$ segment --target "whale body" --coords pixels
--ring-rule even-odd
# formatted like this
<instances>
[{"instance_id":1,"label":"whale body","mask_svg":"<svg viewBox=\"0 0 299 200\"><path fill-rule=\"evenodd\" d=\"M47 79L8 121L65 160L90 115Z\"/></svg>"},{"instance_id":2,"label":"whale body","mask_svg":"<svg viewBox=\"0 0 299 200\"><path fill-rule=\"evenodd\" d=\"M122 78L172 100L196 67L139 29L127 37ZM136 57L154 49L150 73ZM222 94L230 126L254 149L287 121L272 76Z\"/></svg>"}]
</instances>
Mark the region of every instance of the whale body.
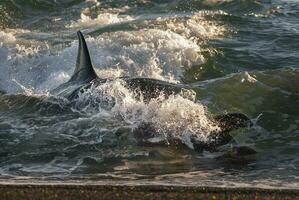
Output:
<instances>
[{"instance_id":1,"label":"whale body","mask_svg":"<svg viewBox=\"0 0 299 200\"><path fill-rule=\"evenodd\" d=\"M69 81L50 91L51 94L63 97L73 102L81 92L82 93L93 85L96 86L107 82L109 80L99 78L96 73L93 67L87 45L83 35L79 30L77 33L79 40L79 46L75 70ZM214 151L220 146L228 143L233 139L229 132L235 129L251 126L253 124L248 117L241 113L231 113L223 115L219 115L212 117L212 121L216 122L219 126L221 130L220 132L210 134L210 142L202 142L194 140L192 141L194 148L199 151L205 150ZM144 101L148 101L152 98L158 97L162 92L166 97L172 94L177 94L184 90L189 90L193 88L187 84L175 84L164 81L149 78L131 77L118 77L126 83L126 87L133 91L137 90L141 92ZM147 138L154 137L155 130L151 124L142 124L134 130L134 134L141 142Z\"/></svg>"}]
</instances>

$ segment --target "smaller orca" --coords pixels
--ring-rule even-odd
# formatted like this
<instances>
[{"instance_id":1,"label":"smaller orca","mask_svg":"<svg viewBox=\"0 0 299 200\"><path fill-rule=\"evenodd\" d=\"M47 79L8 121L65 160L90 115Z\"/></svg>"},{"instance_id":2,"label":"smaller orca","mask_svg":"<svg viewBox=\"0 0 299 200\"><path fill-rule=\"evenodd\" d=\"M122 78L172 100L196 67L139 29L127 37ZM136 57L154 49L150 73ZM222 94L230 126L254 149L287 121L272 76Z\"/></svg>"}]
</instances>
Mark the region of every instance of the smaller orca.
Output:
<instances>
[{"instance_id":1,"label":"smaller orca","mask_svg":"<svg viewBox=\"0 0 299 200\"><path fill-rule=\"evenodd\" d=\"M241 113L230 113L228 114L218 115L214 116L211 120L215 122L220 128L220 132L211 132L206 140L207 141L198 141L195 137L191 137L191 142L195 151L199 152L206 151L214 152L217 151L217 148L230 142L234 140L230 133L232 131L240 128L244 128L252 126L253 124L249 118L245 115ZM133 131L135 137L139 143L143 145L147 144L151 145L150 139L155 137L157 131L153 125L148 123L143 123ZM155 144L181 144L182 142L176 139L169 139L167 140L160 141Z\"/></svg>"},{"instance_id":2,"label":"smaller orca","mask_svg":"<svg viewBox=\"0 0 299 200\"><path fill-rule=\"evenodd\" d=\"M109 80L99 78L96 73L93 67L87 45L83 35L79 30L77 33L79 40L79 45L75 70L69 81L50 91L51 94L63 97L73 102L81 92L82 93L93 85L97 86L107 82ZM211 120L217 123L222 131L215 133L211 133L209 137L211 142L202 142L194 140L191 140L195 149L199 151L205 150L214 151L220 146L228 143L233 139L229 132L235 129L251 126L253 124L248 117L241 113L231 113L229 114L213 116ZM184 90L192 90L192 87L186 84L175 84L164 81L149 78L129 77L120 77L119 79L123 80L128 88L133 91L139 90L145 102L157 97L162 93L167 97L172 94L177 94ZM134 135L142 141L147 138L153 137L155 130L152 124L142 124L134 130Z\"/></svg>"}]
</instances>

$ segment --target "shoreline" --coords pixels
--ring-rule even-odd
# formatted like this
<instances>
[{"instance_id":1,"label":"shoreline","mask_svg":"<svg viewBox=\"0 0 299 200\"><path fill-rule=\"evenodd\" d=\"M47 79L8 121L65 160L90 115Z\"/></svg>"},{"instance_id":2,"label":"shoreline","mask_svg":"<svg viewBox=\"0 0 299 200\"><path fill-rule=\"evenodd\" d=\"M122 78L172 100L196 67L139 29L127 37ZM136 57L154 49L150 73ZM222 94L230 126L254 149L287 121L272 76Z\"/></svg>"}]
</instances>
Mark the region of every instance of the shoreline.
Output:
<instances>
[{"instance_id":1,"label":"shoreline","mask_svg":"<svg viewBox=\"0 0 299 200\"><path fill-rule=\"evenodd\" d=\"M24 200L28 199L33 200L37 199L50 200L60 199L69 200L91 199L95 200L99 199L103 200L120 199L197 199L240 199L244 200L261 199L280 199L278 200L285 199L299 200L299 189L264 188L242 187L222 187L200 186L182 186L160 185L139 185L135 186L111 184L107 185L101 184L88 184L84 185L82 182L78 184L76 183L53 183L50 182L46 183L0 183L0 200L16 200L20 199Z\"/></svg>"}]
</instances>

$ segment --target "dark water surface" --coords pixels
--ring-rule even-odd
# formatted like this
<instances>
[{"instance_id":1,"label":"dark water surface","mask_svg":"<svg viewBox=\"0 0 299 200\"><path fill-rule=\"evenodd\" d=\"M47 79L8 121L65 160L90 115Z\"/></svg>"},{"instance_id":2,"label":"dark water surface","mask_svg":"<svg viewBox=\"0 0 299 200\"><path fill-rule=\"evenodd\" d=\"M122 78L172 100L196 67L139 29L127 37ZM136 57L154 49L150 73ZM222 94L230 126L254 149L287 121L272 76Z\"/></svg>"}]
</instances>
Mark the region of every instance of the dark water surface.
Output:
<instances>
[{"instance_id":1,"label":"dark water surface","mask_svg":"<svg viewBox=\"0 0 299 200\"><path fill-rule=\"evenodd\" d=\"M0 90L8 92L0 97L0 174L2 180L12 180L41 178L59 180L109 180L124 181L133 180L132 184L158 182L163 183L196 185L203 184L231 186L290 187L299 188L299 2L292 0L226 0L182 1L177 0L159 1L136 0L132 1L68 0L5 0L0 2ZM78 44L75 32L80 29L85 34L94 65L100 77L113 79L120 76L143 76L178 83L188 83L196 86L196 100L177 95L168 99L152 100L149 104L135 99L133 94L125 88L122 82L115 80L87 92L72 104L65 99L49 95L49 91L69 79L74 69ZM221 147L221 152L195 152L188 141L189 135L199 135L204 139L214 127L206 120L208 115L221 114L229 112L243 112L255 122L254 127L232 132L236 142ZM132 134L132 129L144 122L151 122L158 127L157 139L174 138L181 140L183 145L139 145ZM257 151L256 156L236 157L230 153L235 146L247 146Z\"/></svg>"}]
</instances>

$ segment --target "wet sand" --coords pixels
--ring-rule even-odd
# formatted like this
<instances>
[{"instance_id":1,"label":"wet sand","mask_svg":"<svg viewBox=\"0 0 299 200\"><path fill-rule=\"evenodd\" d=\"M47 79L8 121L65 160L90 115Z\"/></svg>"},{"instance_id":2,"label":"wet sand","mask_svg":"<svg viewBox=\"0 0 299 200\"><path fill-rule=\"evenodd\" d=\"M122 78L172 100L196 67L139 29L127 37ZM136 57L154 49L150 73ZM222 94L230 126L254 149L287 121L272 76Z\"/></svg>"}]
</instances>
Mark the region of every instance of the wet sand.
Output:
<instances>
[{"instance_id":1,"label":"wet sand","mask_svg":"<svg viewBox=\"0 0 299 200\"><path fill-rule=\"evenodd\" d=\"M0 199L3 200L56 200L70 200L91 199L96 200L129 199L232 199L249 200L258 199L275 200L273 199L282 200L288 200L286 199L294 200L299 199L299 189L277 189L273 188L269 189L255 188L217 187L191 186L179 186L147 185L130 186L122 185L107 185L93 184L83 185L82 183L78 184L66 184L46 183L40 184L24 183L20 184L4 183L0 183Z\"/></svg>"}]
</instances>

